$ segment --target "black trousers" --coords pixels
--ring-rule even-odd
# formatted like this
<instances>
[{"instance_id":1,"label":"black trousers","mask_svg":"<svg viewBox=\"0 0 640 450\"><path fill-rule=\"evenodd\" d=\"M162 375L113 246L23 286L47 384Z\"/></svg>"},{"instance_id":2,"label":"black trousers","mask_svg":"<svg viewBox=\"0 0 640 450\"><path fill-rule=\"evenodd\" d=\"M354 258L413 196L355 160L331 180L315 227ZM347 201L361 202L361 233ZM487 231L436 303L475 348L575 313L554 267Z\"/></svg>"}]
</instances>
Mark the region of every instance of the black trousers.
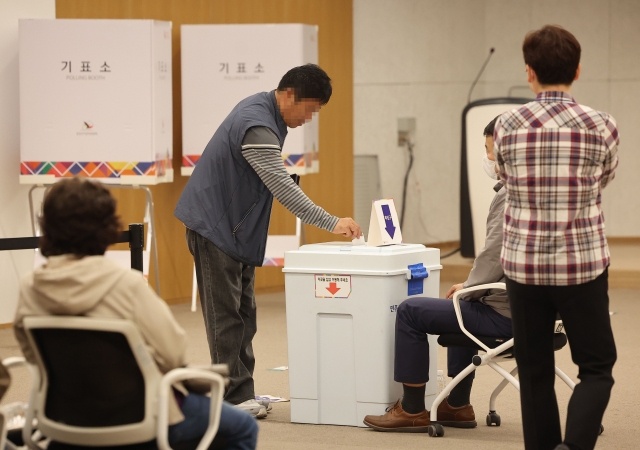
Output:
<instances>
[{"instance_id":1,"label":"black trousers","mask_svg":"<svg viewBox=\"0 0 640 450\"><path fill-rule=\"evenodd\" d=\"M257 330L256 307L254 291L255 267L245 265L228 256L210 241L194 231L187 228L186 237L189 250L194 257L199 294L212 363L217 364L223 363L228 365L230 382L225 393L225 399L234 405L255 398L253 376L255 361L252 345L252 340Z\"/></svg>"},{"instance_id":2,"label":"black trousers","mask_svg":"<svg viewBox=\"0 0 640 450\"><path fill-rule=\"evenodd\" d=\"M608 290L608 271L584 284L568 286L544 286L520 284L509 279L505 280L511 308L516 360L519 370L520 390L525 450L553 450L562 440L558 407L554 386L555 381L553 340L554 324L558 312L563 321L574 363L579 366L579 380L569 402L565 437L564 442L583 450L590 450L594 448L613 384L612 369L616 359L616 350L610 320Z\"/></svg>"}]
</instances>

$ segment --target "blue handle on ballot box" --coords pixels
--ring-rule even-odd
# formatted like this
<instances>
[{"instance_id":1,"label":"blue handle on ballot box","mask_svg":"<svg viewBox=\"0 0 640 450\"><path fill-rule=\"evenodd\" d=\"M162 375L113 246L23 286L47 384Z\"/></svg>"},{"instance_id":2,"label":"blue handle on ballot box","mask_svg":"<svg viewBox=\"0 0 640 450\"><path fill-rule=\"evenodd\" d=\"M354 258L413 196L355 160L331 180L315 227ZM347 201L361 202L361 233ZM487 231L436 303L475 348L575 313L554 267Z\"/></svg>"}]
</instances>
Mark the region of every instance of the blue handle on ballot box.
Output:
<instances>
[{"instance_id":1,"label":"blue handle on ballot box","mask_svg":"<svg viewBox=\"0 0 640 450\"><path fill-rule=\"evenodd\" d=\"M408 282L408 296L422 294L424 290L423 284L423 280L428 277L428 273L426 267L424 267L423 263L415 264L407 266L411 273L411 278Z\"/></svg>"}]
</instances>

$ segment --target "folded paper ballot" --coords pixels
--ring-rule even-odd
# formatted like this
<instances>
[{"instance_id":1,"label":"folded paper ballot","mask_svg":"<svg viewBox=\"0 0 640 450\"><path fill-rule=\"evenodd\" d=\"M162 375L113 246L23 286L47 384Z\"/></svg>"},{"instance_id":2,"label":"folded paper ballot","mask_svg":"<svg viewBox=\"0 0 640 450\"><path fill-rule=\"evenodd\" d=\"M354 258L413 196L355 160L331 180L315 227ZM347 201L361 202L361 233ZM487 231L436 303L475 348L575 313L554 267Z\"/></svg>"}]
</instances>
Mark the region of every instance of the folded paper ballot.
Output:
<instances>
[{"instance_id":1,"label":"folded paper ballot","mask_svg":"<svg viewBox=\"0 0 640 450\"><path fill-rule=\"evenodd\" d=\"M278 366L280 367L270 368L266 370L273 371L284 371L288 370L288 366Z\"/></svg>"},{"instance_id":2,"label":"folded paper ballot","mask_svg":"<svg viewBox=\"0 0 640 450\"><path fill-rule=\"evenodd\" d=\"M365 239L364 235L361 236L352 240L352 245L356 246L359 245L366 245Z\"/></svg>"},{"instance_id":3,"label":"folded paper ballot","mask_svg":"<svg viewBox=\"0 0 640 450\"><path fill-rule=\"evenodd\" d=\"M285 398L281 397L274 396L268 395L256 395L255 398L257 401L264 400L262 401L267 401L271 403L284 402L289 402L289 400Z\"/></svg>"}]
</instances>

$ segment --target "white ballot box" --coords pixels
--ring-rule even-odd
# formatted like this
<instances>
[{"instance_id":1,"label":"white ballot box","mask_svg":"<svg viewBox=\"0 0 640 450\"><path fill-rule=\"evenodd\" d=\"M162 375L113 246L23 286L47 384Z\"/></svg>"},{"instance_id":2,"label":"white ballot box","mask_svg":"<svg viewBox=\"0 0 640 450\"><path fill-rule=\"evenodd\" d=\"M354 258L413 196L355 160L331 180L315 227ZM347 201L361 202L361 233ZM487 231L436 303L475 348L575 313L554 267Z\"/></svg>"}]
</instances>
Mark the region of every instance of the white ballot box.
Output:
<instances>
[{"instance_id":1,"label":"white ballot box","mask_svg":"<svg viewBox=\"0 0 640 450\"><path fill-rule=\"evenodd\" d=\"M398 304L413 295L439 297L440 250L417 244L400 244L380 247L354 246L349 243L326 243L301 246L299 250L285 252L285 278L289 373L292 422L360 426L365 416L371 414L380 415L402 395L402 386L393 380L395 320ZM426 387L426 404L431 404L437 393L437 342L435 336L429 336L431 365L429 382Z\"/></svg>"},{"instance_id":2,"label":"white ballot box","mask_svg":"<svg viewBox=\"0 0 640 450\"><path fill-rule=\"evenodd\" d=\"M43 19L33 20L25 19L19 21L20 137L20 182L26 184L53 184L61 178L77 176L95 178L105 183L132 185L156 184L173 180L172 157L173 140L172 123L171 22L149 20Z\"/></svg>"}]
</instances>

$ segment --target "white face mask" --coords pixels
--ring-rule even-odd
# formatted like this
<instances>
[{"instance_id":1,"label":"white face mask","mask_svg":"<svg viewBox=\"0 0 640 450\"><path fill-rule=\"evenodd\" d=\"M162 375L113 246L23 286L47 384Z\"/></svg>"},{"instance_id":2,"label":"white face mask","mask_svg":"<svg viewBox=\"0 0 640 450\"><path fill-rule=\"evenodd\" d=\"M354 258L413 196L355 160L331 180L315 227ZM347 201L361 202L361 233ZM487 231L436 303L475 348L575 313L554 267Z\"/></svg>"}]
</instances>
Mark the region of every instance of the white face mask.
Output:
<instances>
[{"instance_id":1,"label":"white face mask","mask_svg":"<svg viewBox=\"0 0 640 450\"><path fill-rule=\"evenodd\" d=\"M496 166L496 162L489 159L485 153L483 156L483 168L486 174L491 178L495 180L498 180L498 175L495 170Z\"/></svg>"}]
</instances>

